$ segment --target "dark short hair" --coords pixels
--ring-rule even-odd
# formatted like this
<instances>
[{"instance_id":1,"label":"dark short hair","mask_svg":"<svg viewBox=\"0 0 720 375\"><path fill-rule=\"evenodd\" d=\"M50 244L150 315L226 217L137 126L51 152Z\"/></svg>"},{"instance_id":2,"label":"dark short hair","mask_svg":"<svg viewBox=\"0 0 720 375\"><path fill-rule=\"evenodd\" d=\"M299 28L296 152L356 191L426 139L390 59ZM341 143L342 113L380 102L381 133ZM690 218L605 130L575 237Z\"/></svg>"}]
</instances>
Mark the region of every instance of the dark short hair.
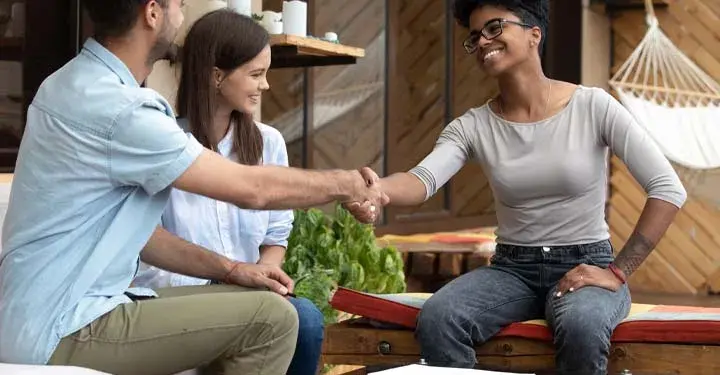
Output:
<instances>
[{"instance_id":1,"label":"dark short hair","mask_svg":"<svg viewBox=\"0 0 720 375\"><path fill-rule=\"evenodd\" d=\"M93 24L95 38L101 40L110 37L118 37L123 36L129 32L135 25L137 21L139 10L150 0L83 0L82 3L87 13ZM169 0L154 0L165 9L168 5Z\"/></svg>"},{"instance_id":2,"label":"dark short hair","mask_svg":"<svg viewBox=\"0 0 720 375\"><path fill-rule=\"evenodd\" d=\"M549 21L549 9L548 0L454 0L453 9L455 19L462 27L469 28L469 21L471 13L476 9L483 6L496 6L504 8L516 15L523 23L540 27L542 34L542 39L539 48L541 54L547 37L547 32Z\"/></svg>"},{"instance_id":3,"label":"dark short hair","mask_svg":"<svg viewBox=\"0 0 720 375\"><path fill-rule=\"evenodd\" d=\"M215 151L217 147L210 140L211 128L217 96L215 92L216 88L211 85L214 67L229 73L252 60L262 52L269 44L269 34L260 24L251 18L228 9L219 9L205 14L191 26L184 41L181 59L182 66L177 98L177 108L179 116L187 119L192 134L205 147ZM236 152L238 162L248 165L260 164L263 150L263 138L250 113L243 113L234 110L231 114L231 120L235 125L232 150Z\"/></svg>"}]
</instances>

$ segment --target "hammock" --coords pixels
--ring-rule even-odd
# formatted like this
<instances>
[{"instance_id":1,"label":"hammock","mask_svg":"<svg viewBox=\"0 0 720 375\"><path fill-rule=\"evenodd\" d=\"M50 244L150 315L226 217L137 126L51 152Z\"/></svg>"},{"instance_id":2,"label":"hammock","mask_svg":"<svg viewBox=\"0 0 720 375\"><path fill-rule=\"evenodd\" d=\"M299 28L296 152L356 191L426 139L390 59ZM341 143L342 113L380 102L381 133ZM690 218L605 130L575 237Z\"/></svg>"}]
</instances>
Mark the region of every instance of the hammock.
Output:
<instances>
[{"instance_id":1,"label":"hammock","mask_svg":"<svg viewBox=\"0 0 720 375\"><path fill-rule=\"evenodd\" d=\"M652 0L645 0L647 28L646 35L630 56L610 80L609 84L617 93L621 102L647 130L669 160L687 171L686 175L698 175L715 168L720 168L720 85L679 50L661 30L653 9Z\"/></svg>"}]
</instances>

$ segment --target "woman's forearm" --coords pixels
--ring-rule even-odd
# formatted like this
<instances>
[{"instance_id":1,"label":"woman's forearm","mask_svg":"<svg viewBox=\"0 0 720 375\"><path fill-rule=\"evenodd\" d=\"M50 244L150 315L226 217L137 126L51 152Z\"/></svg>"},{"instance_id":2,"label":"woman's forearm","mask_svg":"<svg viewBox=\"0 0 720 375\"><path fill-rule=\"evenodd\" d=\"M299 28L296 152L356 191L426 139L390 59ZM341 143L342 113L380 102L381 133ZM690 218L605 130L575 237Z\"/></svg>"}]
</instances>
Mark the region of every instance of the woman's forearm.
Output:
<instances>
[{"instance_id":1,"label":"woman's forearm","mask_svg":"<svg viewBox=\"0 0 720 375\"><path fill-rule=\"evenodd\" d=\"M391 175L380 180L380 188L389 198L390 204L394 206L413 206L422 204L426 199L427 189L424 183L416 176L407 172L399 172Z\"/></svg>"},{"instance_id":2,"label":"woman's forearm","mask_svg":"<svg viewBox=\"0 0 720 375\"><path fill-rule=\"evenodd\" d=\"M260 258L258 262L259 264L263 264L282 265L284 257L286 252L286 248L282 246L272 245L264 245L260 247Z\"/></svg>"},{"instance_id":3,"label":"woman's forearm","mask_svg":"<svg viewBox=\"0 0 720 375\"><path fill-rule=\"evenodd\" d=\"M659 199L649 198L646 203L640 217L632 234L624 246L615 259L614 264L628 277L639 268L642 263L649 255L663 236L675 217L679 209L676 205Z\"/></svg>"}]
</instances>

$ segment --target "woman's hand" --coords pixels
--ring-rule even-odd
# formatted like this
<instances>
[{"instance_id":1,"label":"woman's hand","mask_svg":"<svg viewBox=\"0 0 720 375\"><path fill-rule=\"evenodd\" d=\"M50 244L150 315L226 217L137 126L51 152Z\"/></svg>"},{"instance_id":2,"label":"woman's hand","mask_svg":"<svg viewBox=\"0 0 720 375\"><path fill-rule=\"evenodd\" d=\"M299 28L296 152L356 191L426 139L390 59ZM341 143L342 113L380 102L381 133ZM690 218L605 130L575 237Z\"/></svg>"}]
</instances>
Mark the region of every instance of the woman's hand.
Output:
<instances>
[{"instance_id":1,"label":"woman's hand","mask_svg":"<svg viewBox=\"0 0 720 375\"><path fill-rule=\"evenodd\" d=\"M566 273L564 277L557 284L555 297L560 297L565 294L574 292L585 286L594 286L603 288L614 292L618 290L623 284L620 280L611 270L585 264L581 264Z\"/></svg>"}]
</instances>

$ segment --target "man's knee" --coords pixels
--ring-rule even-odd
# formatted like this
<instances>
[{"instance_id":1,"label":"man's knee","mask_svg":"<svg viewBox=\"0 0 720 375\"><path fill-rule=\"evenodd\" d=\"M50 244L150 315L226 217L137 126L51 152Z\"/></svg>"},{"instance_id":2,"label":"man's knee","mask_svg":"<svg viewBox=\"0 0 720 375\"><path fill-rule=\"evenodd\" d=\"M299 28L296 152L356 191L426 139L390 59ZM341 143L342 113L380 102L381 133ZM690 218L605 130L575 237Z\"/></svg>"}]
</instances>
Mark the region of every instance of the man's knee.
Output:
<instances>
[{"instance_id":1,"label":"man's knee","mask_svg":"<svg viewBox=\"0 0 720 375\"><path fill-rule=\"evenodd\" d=\"M263 293L261 305L263 309L259 312L266 322L273 327L273 332L276 337L290 335L295 341L299 327L299 321L297 312L293 305L284 297L272 292L257 292Z\"/></svg>"}]
</instances>

